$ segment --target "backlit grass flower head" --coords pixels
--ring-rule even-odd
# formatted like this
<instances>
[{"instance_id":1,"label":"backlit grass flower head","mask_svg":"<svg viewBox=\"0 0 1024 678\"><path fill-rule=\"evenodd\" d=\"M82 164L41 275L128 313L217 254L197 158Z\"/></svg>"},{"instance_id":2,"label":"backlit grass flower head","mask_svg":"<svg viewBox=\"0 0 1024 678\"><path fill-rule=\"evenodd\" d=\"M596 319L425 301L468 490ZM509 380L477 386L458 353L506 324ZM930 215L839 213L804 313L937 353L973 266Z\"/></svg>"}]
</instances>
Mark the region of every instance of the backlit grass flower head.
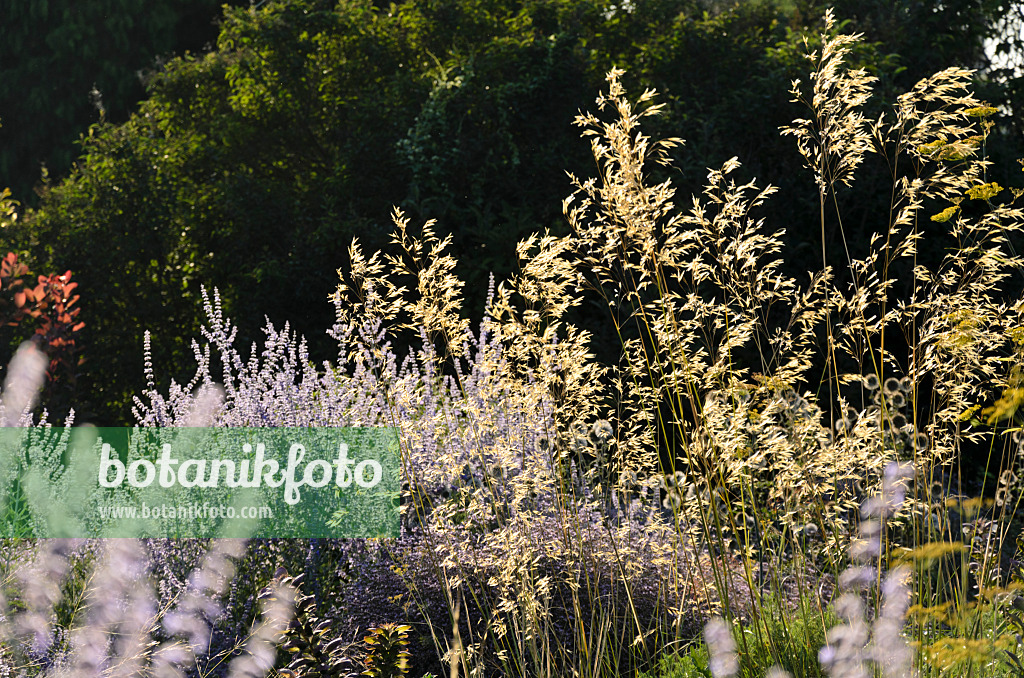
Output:
<instances>
[{"instance_id":1,"label":"backlit grass flower head","mask_svg":"<svg viewBox=\"0 0 1024 678\"><path fill-rule=\"evenodd\" d=\"M825 27L819 50L808 52L807 57L816 66L811 74L812 92L809 100L802 92L799 80L793 82L791 90L795 102L805 103L813 112L813 117L794 120L793 126L784 128L782 134L795 136L799 149L822 191L834 190L837 184L851 185L865 154L872 150L868 121L860 109L871 96L873 83L878 80L863 69L850 69L846 62L852 47L862 38L862 34L851 35L835 33L836 23L832 9L828 8L825 14Z\"/></svg>"},{"instance_id":2,"label":"backlit grass flower head","mask_svg":"<svg viewBox=\"0 0 1024 678\"><path fill-rule=\"evenodd\" d=\"M203 385L224 383L214 422L227 425L397 426L401 434L404 473L403 538L382 560L407 584L441 655L470 672L547 673L556 665L575 675L596 675L628 655L645 662L654 641L681 642L696 599L728 616L745 605L756 621L769 585L813 589L819 569L831 569L842 595L865 591L882 550L954 529L934 511L949 488L933 492L966 441L984 437L965 425L986 394L1009 384L1007 330L1024 325L1024 305L1001 302L997 290L1020 263L1005 237L1021 227L1021 215L985 177L980 103L968 92L968 71L950 68L922 81L875 122L861 112L875 78L846 64L860 37L840 34L830 11L814 61L811 94L792 91L813 113L788 127L817 182L824 230L824 199L840 184L850 187L870 153L894 167L891 214L879 216L879 232L858 252L851 249L842 275L824 265L801 283L783 273L783 232L759 216L774 187L741 176L739 158L709 169L704 189L680 206L672 181L651 181L652 164L670 164L680 140L652 141L641 127L660 107L652 90L630 100L619 70L611 71L595 112L576 118L596 158L594 178L572 177L573 194L562 205L571 231L564 238L538 232L517 245L518 275L492 285L484 318L474 328L465 317L457 263L431 221L420 229L395 210L394 256L366 255L353 243L335 296L338 360L318 368L292 333L268 326L264 345L243 358L215 294L205 300L210 321L196 350L198 377L164 396L152 389L136 404L143 423L185 423ZM848 624L834 634L826 663L833 675L860 675L871 660L887 676L904 672L906 655L896 642L905 606L898 570L879 593L884 605L872 625L859 598L846 598L837 611ZM603 300L622 352L611 365L597 362L587 329L570 320L588 297ZM926 227L948 229L949 255L939 262L917 261L917 245ZM915 482L898 503L903 474L894 462L914 462ZM860 505L879 492L893 505L868 504L878 520L864 521ZM942 220L926 219L925 209L948 200L955 209ZM723 659L711 672L728 676L737 667ZM891 636L893 665L877 661ZM895 355L896 331L910 350ZM399 333L410 353L396 355ZM850 559L859 568L839 577Z\"/></svg>"}]
</instances>

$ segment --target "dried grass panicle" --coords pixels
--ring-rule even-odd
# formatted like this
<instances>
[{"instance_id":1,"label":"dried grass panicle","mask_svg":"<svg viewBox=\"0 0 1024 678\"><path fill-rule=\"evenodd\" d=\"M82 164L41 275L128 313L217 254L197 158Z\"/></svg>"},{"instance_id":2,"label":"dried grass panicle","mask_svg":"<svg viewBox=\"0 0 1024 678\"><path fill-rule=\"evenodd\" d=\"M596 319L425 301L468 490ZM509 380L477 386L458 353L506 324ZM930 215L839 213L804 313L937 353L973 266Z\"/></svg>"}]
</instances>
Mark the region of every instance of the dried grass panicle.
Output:
<instances>
[{"instance_id":1,"label":"dried grass panicle","mask_svg":"<svg viewBox=\"0 0 1024 678\"><path fill-rule=\"evenodd\" d=\"M806 57L816 65L810 76L813 84L810 100L801 92L799 80L793 82L790 90L794 97L793 101L803 103L813 111L813 118L794 120L793 126L784 128L782 134L796 136L797 146L814 175L821 191L831 191L839 182L849 186L853 183L856 170L863 160L865 154L873 151L868 122L860 109L871 96L871 86L878 80L863 69L850 69L845 62L852 48L864 35L834 34L835 20L831 7L825 13L825 30L821 38L821 49L809 52Z\"/></svg>"},{"instance_id":2,"label":"dried grass panicle","mask_svg":"<svg viewBox=\"0 0 1024 678\"><path fill-rule=\"evenodd\" d=\"M201 371L191 385L172 387L169 398L154 393L136 404L141 421L169 424L188 420L196 397L191 391L207 383L223 381L226 396L215 417L219 425L396 425L401 429L409 489L403 522L409 542L390 555L404 571L414 562L434 568L446 585L479 596L485 625L466 638L489 638L476 655L507 651L512 628L538 630L545 595L558 599L579 585L580 566L594 568L588 587L614 571L635 589L628 595L599 588L585 594L587 609L612 604L620 615L631 604L642 626L655 615L674 620L685 614L679 574L664 576L685 562L682 545L660 519L629 493L609 486L618 480L583 467L577 493L564 493L569 446L580 438L589 451L599 444L572 432L597 430L602 372L587 347L588 335L561 322L561 314L573 304L574 275L568 266L556 265L565 249L552 237L523 245L523 275L495 291L490 312L475 333L456 315L461 305L446 245L428 230L421 239L413 236L400 213L395 212L397 240L405 250L399 273L416 277L415 289L383 281L384 266L352 249L356 270L335 296L339 314L333 333L339 344L339 362L320 373L311 372L293 338L268 326L265 347L244 359L230 342L234 327L220 312L216 293L208 304L207 344L196 349ZM390 350L384 324L402 321L421 336L421 348L401 360ZM619 458L616 427L607 421L599 427L601 453ZM212 351L229 370L220 380L207 372ZM607 526L603 508L610 504L625 518ZM573 643L573 627L565 627L558 643Z\"/></svg>"},{"instance_id":3,"label":"dried grass panicle","mask_svg":"<svg viewBox=\"0 0 1024 678\"><path fill-rule=\"evenodd\" d=\"M229 678L261 678L271 673L275 665L278 645L283 638L295 613L295 603L297 592L294 586L276 578L269 587L261 593L260 621L255 626L245 645L244 652L231 660L227 674Z\"/></svg>"},{"instance_id":4,"label":"dried grass panicle","mask_svg":"<svg viewBox=\"0 0 1024 678\"><path fill-rule=\"evenodd\" d=\"M1004 233L1020 228L1020 212L998 204L976 219L957 214L949 234L962 245L932 272L917 264L910 299L894 305L892 266L915 257L926 200L959 201L978 188L987 164L977 153L978 124L964 112L976 106L963 69L944 70L900 98L893 113L870 122L861 112L875 79L844 64L859 36L837 36L829 13L807 103L814 115L789 127L824 195L851 183L870 152L911 168L896 181L891 218L863 258L848 260L853 286L841 288L835 271L825 268L803 287L781 273L782 235L756 215L776 189L733 180L737 158L709 172L705 191L680 210L671 182L648 184L649 163L667 163L680 140L653 141L641 132L642 119L659 111L653 91L629 101L618 71L611 71L596 114L577 118L599 164L597 179L572 178L574 193L563 205L572 235L537 234L519 243L520 275L497 286L477 332L461 314L461 286L445 239L428 223L416 237L402 212L394 213L398 258L366 257L355 242L349 249L351 265L334 295L339 361L315 371L294 337L268 326L264 350L242 360L214 295L196 381L138 407L143 422L180 422L190 410L193 388L217 380L209 372L211 350L220 353L226 397L217 419L221 424L394 425L401 429L408 486L403 522L407 539L393 554L423 611L433 609L429 596L470 597L479 623L465 629L465 655L476 660L528 664L542 655L573 663L586 644L568 628L554 631L542 620L561 595L578 604L606 600L615 623L634 624L640 647L650 629L638 623L638 607L655 602L658 633L679 632L687 595L727 604L737 573L697 565L699 545L761 558L771 544L832 562L869 557L879 545L857 513L864 496L884 487L888 462L913 456L923 477L954 456L965 436L955 417L990 389L1007 383L1001 365L1006 328L1020 325L1022 305L1000 305L995 291L1017 262ZM565 319L592 292L607 302L613 328L627 338L618 365L599 366L588 346L589 334ZM672 484L659 479L655 440L668 428L680 433ZM827 353L835 387L828 398L801 388L819 351ZM915 339L905 372L883 338L895 331ZM935 381L936 406L926 414L916 405L917 385L926 376ZM420 340L420 349L398 358L389 342L401 330ZM593 584L610 572L631 586L621 598ZM873 570L861 568L841 576L843 588L868 586ZM587 465L599 452L617 471L612 475ZM599 449L589 432L597 420L608 422ZM760 363L740 364L739 350L754 349ZM858 401L871 378L877 403ZM758 586L749 570L740 576L752 596ZM859 648L865 628L848 630ZM838 373L839 353L854 371ZM819 345L826 325L830 343ZM584 566L585 579L569 577Z\"/></svg>"},{"instance_id":5,"label":"dried grass panicle","mask_svg":"<svg viewBox=\"0 0 1024 678\"><path fill-rule=\"evenodd\" d=\"M738 675L740 668L736 652L736 644L730 627L723 619L716 617L707 623L704 630L705 641L709 650L709 668L713 678L733 678Z\"/></svg>"},{"instance_id":6,"label":"dried grass panicle","mask_svg":"<svg viewBox=\"0 0 1024 678\"><path fill-rule=\"evenodd\" d=\"M953 528L932 509L948 500L948 470L964 444L986 435L963 424L990 394L1020 387L1006 357L1021 355L1024 302L1006 303L999 290L1022 265L1008 238L1021 230L1024 215L986 175L984 110L969 89L970 72L952 67L923 80L874 121L862 112L876 79L846 64L860 36L839 34L828 11L807 95L796 82L791 93L812 112L788 127L818 184L823 231L826 198L851 185L872 153L896 167L890 212L864 252L846 251L846 270L821 267L804 286L783 274L783 232L758 215L777 190L768 184L737 181L738 158L709 171L703 193L679 205L672 181L650 182L650 163L670 163L682 140L651 140L641 123L662 109L652 90L631 101L615 69L593 113L576 118L598 164L595 178L571 177L573 193L563 204L570 235L535 234L518 244L519 274L491 287L486 314L475 328L463 314L462 286L447 238L430 221L417 231L399 209L394 214L396 256L365 255L355 240L334 296L337 360L314 366L302 338L268 323L262 343L243 353L216 291L202 294L208 322L194 346L196 377L159 392L146 336L146 390L134 404L141 425L304 426L396 426L401 434L404 477L402 540L349 550L353 590L373 600L370 614L418 614L438 653L469 672L587 675L648 666L659 647L685 640L701 614L764 610L764 591L813 590L815 583L838 583L835 610L845 622L831 632L820 659L833 676L913 674L899 631L907 605L906 571L881 567L882 553ZM99 606L93 631L76 634L77 667L180 676L212 640L211 624L233 560L221 544L192 583L164 580L155 606L144 587L127 581L117 591L150 635L123 637L112 653L136 658L113 664L102 633L118 623ZM5 631L37 655L56 642L48 624L66 562L56 546L38 551L47 573ZM617 364L601 365L591 351L589 331L567 320L589 294L604 301L623 350ZM38 376L30 355L21 353L2 397L9 422L25 421ZM256 676L268 669L275 625L287 612L268 603L246 659L231 665L231 675ZM712 622L706 632L716 677L738 672L729 624ZM946 223L949 254L930 267L916 257L925 228ZM138 554L128 546L104 556L103 574L120 562L138 570ZM904 487L899 462L914 461L914 483ZM872 591L883 604L869 619L864 595ZM907 355L894 355L894 332L906 339ZM825 381L814 384L814 361L826 362ZM150 554L150 571L167 572L166 562ZM397 356L398 334L414 349ZM1012 411L1010 398L990 415ZM897 285L897 270L913 273Z\"/></svg>"}]
</instances>

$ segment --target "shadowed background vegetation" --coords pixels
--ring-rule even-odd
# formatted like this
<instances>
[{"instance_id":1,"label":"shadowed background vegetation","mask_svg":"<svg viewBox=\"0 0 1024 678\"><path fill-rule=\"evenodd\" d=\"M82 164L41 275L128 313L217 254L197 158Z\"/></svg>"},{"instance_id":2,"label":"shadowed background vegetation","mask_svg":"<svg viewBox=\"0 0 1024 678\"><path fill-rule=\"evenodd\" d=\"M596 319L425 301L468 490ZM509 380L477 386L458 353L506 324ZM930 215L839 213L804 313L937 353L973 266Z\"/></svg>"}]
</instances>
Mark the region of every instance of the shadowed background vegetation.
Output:
<instances>
[{"instance_id":1,"label":"shadowed background vegetation","mask_svg":"<svg viewBox=\"0 0 1024 678\"><path fill-rule=\"evenodd\" d=\"M104 120L88 129L76 167L40 186L39 203L14 218L6 191L0 197L8 253L0 263L0 321L39 338L19 348L3 377L0 425L35 425L34 404L74 403L80 420L124 422L131 393L140 426L395 426L403 452L402 535L398 540L254 540L245 553L239 540L22 540L58 520L62 495L22 491L51 478L66 487L81 455L33 445L1 460L0 543L0 674L262 676L275 665L275 642L288 627L279 675L303 678L352 675L430 675L597 676L697 676L821 676L1000 676L1021 674L1024 328L1021 187L1014 82L948 65L986 65L983 43L1019 5L852 3L815 20L812 5L534 2L525 4L412 2L396 5L275 3L224 11L216 51L169 61L148 76L147 98L121 125ZM280 326L285 319L312 339L309 347Z\"/></svg>"},{"instance_id":2,"label":"shadowed background vegetation","mask_svg":"<svg viewBox=\"0 0 1024 678\"><path fill-rule=\"evenodd\" d=\"M777 132L800 111L779 94L807 69L802 40L819 32L823 3L565 0L414 0L406 2L291 0L217 10L207 1L150 3L116 0L85 5L37 0L5 8L5 31L14 36L0 48L0 118L4 123L0 178L27 207L6 231L5 248L20 253L34 270L72 270L80 288L82 365L75 399L80 419L115 425L130 421L131 395L144 388L142 335L153 331L153 360L169 378L191 359L189 339L199 328L199 283L218 287L245 344L260 338L265 315L306 335L315 361L331 357L336 343L323 333L335 314L327 300L354 234L370 251L386 247L392 205L399 204L414 221L436 217L440 233L449 233L467 285L467 313L482 313L490 273L501 279L512 271L515 243L532 232L567 230L559 204L571 189L565 170L584 176L594 167L590 150L570 121L593 97L610 67L624 67L630 91L658 88L667 109L650 127L654 136L678 135L688 142L673 152L673 178L683 196L698 192L708 170L737 154L744 178L770 176L782 189L765 216L786 231L795 266L820 259L822 235L838 254L838 223L818 226L817 191L792 143ZM851 61L882 77L875 108L943 65L988 66L984 44L1019 7L1003 1L832 2L845 31L866 33ZM1005 108L986 154L1005 169L1021 152L1020 80L990 69L977 77L980 97ZM888 214L890 169L877 161L860 175L878 199L838 204L852 257ZM597 349L616 359L619 342L595 328Z\"/></svg>"}]
</instances>

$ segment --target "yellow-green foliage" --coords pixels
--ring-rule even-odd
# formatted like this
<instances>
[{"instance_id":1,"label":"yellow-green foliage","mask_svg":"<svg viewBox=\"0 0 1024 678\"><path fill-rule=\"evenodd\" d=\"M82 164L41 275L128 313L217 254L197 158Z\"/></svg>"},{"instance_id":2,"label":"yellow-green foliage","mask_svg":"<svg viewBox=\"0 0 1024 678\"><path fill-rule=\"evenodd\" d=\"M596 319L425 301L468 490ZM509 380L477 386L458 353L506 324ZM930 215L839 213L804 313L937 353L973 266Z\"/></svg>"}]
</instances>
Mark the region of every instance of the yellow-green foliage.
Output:
<instances>
[{"instance_id":1,"label":"yellow-green foliage","mask_svg":"<svg viewBox=\"0 0 1024 678\"><path fill-rule=\"evenodd\" d=\"M405 648L408 644L408 633L412 627L404 624L400 625L389 623L371 629L369 634L363 640L370 647L364 662L366 669L362 674L371 678L399 678L405 675L408 669L408 661L409 653Z\"/></svg>"}]
</instances>

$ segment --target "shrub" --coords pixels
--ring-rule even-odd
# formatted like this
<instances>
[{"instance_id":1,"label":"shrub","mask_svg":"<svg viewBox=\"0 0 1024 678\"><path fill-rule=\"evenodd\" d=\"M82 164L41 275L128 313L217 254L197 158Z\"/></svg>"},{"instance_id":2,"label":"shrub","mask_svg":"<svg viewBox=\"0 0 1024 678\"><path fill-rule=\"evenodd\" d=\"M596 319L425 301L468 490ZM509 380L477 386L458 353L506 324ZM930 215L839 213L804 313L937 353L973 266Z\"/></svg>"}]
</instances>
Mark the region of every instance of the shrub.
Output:
<instances>
[{"instance_id":1,"label":"shrub","mask_svg":"<svg viewBox=\"0 0 1024 678\"><path fill-rule=\"evenodd\" d=\"M82 362L76 337L85 323L78 321L80 309L77 305L80 296L73 293L77 286L71 279L71 270L63 274L39 275L34 285L30 281L32 276L26 265L19 261L16 254L8 253L0 264L0 325L34 330L31 339L48 355L49 363L46 374L46 398L48 405L62 415L67 413L69 398L73 395L78 369Z\"/></svg>"},{"instance_id":2,"label":"shrub","mask_svg":"<svg viewBox=\"0 0 1024 678\"><path fill-rule=\"evenodd\" d=\"M598 178L573 178L575 192L564 204L570 235L536 234L518 244L519 274L489 289L486 313L475 331L463 314L463 288L445 238L428 221L417 236L400 209L394 215L394 254L366 256L355 241L334 298L337 362L313 365L303 340L267 322L264 342L243 356L218 294L203 293L207 323L193 349L198 366L193 380L159 391L146 337L148 388L134 403L140 425L301 426L391 426L399 428L405 481L402 538L340 545L319 565L346 576L333 627L376 628L402 618L371 645L391 648L390 670L403 671L404 642L426 638L453 675L619 675L653 670L663 649L686 646L707 617L708 671L717 678L776 665L814 674L804 641L779 633L779 620L800 616L805 630L823 628L838 617L817 657L828 675L910 675L914 664L929 671L985 668L1008 645L998 625L1004 604L1006 526L1020 496L1017 479L1022 447L1015 407L1024 301L1000 299L1000 286L1022 266L1007 237L1024 226L1024 214L985 173L984 141L992 111L968 91L968 71L950 68L920 82L886 114L870 121L861 111L874 79L844 62L858 37L839 34L829 13L807 93L795 82L791 93L811 111L788 128L816 179L823 267L803 286L781 271L782 239L757 216L775 189L737 181L738 159L709 172L705 192L681 212L671 182L649 184L649 164L668 161L679 140L651 141L639 125L660 110L652 91L631 102L615 69L597 111L577 118L598 162ZM203 560L216 576L197 576L156 616L163 630L139 636L130 656L157 673L197 663L198 647L208 647L238 543L214 540ZM892 207L882 233L841 273L830 268L825 233L837 192L852 187L858 167L876 157L893 168ZM993 505L965 499L958 461L967 445L982 442L1005 452ZM588 295L602 299L622 348L617 364L600 364L590 352L590 332L568 320ZM273 666L270 639L285 630L290 614L274 607L252 639L240 672L253 676ZM99 643L116 622L100 617L96 635L71 644L71 664L82 647L109 662ZM940 261L918 259L918 242L927 234L952 243ZM44 620L57 594L40 586L40 600L16 619ZM958 574L956 586L924 574L930 560ZM13 412L25 412L30 390L9 389ZM280 576L267 604L295 595ZM320 627L300 618L295 626L312 638ZM284 546L273 558L295 558L295 548ZM416 347L400 357L393 347L400 341ZM256 557L248 566L265 570L269 559ZM310 598L300 598L300 613L309 614Z\"/></svg>"}]
</instances>

